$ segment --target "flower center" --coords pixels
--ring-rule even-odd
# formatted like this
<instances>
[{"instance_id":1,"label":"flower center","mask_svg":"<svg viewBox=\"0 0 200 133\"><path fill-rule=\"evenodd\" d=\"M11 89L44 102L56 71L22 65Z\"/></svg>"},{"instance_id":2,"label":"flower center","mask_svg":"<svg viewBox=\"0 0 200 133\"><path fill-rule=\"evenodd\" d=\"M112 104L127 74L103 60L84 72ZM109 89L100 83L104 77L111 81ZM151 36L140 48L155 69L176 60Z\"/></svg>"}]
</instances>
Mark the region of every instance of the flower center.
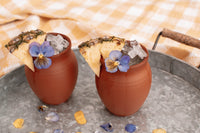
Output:
<instances>
[{"instance_id":1,"label":"flower center","mask_svg":"<svg viewBox=\"0 0 200 133\"><path fill-rule=\"evenodd\" d=\"M39 54L38 57L39 59L43 59L44 55L43 54Z\"/></svg>"},{"instance_id":2,"label":"flower center","mask_svg":"<svg viewBox=\"0 0 200 133\"><path fill-rule=\"evenodd\" d=\"M119 65L119 61L115 61L113 65L114 65L114 67L118 66Z\"/></svg>"}]
</instances>

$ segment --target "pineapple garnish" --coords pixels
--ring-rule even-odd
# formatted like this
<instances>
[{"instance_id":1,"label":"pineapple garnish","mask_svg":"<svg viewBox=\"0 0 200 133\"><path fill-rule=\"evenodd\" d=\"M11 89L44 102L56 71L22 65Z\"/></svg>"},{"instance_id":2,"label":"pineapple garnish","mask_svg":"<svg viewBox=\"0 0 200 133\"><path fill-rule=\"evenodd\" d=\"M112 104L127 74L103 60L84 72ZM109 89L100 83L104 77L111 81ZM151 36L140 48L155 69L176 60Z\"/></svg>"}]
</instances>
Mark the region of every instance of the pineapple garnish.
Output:
<instances>
[{"instance_id":1,"label":"pineapple garnish","mask_svg":"<svg viewBox=\"0 0 200 133\"><path fill-rule=\"evenodd\" d=\"M25 32L23 32L8 42L9 43L4 46L9 50L10 53L14 55L21 61L26 65L33 71L34 71L34 67L33 60L30 54L29 53L29 44L33 42L37 42L41 44L44 42L46 35L47 34L43 31L38 29L37 30L33 30Z\"/></svg>"},{"instance_id":2,"label":"pineapple garnish","mask_svg":"<svg viewBox=\"0 0 200 133\"><path fill-rule=\"evenodd\" d=\"M97 76L99 76L101 63L100 61L101 57L101 55L104 59L108 57L110 52L114 50L119 50L120 52L125 44L125 39L113 36L104 36L106 37L95 38L97 39L92 39L88 41L84 42L79 45L79 50L82 56L84 57L86 61L89 65L93 71Z\"/></svg>"}]
</instances>

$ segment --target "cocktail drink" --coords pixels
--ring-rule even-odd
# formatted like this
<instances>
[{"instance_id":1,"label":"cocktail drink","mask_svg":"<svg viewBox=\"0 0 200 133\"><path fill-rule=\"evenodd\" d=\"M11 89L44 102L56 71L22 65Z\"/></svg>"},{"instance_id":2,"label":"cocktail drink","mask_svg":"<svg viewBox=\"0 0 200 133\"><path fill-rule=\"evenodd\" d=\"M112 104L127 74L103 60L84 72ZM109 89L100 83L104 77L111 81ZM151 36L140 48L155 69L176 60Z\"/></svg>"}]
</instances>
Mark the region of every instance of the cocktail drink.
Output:
<instances>
[{"instance_id":1,"label":"cocktail drink","mask_svg":"<svg viewBox=\"0 0 200 133\"><path fill-rule=\"evenodd\" d=\"M149 54L145 47L141 45L135 41L129 41L121 38L113 37L104 37L102 38L98 38L95 40L90 40L84 43L79 46L81 53L88 63L93 70L100 70L98 71L94 71L96 75L95 76L96 87L99 95L102 101L108 110L112 113L118 116L126 116L134 114L142 106L146 99L150 90L152 77L151 70L150 66L148 62L148 58ZM93 54L99 52L101 56L94 59Z\"/></svg>"}]
</instances>

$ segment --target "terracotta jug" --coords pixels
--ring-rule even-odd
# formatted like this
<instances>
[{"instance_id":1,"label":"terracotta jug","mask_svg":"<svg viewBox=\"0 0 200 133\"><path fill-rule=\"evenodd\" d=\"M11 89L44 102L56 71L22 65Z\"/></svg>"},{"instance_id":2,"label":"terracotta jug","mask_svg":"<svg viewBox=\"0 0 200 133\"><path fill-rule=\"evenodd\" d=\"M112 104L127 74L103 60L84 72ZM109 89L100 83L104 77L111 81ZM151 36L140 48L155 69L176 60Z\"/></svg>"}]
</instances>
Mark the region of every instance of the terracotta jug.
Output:
<instances>
[{"instance_id":1,"label":"terracotta jug","mask_svg":"<svg viewBox=\"0 0 200 133\"><path fill-rule=\"evenodd\" d=\"M39 98L39 99L45 103L55 105L62 103L69 99L72 93L75 86L77 80L78 70L78 66L76 58L74 53L71 49L71 40L66 36L62 34L59 34L70 43L69 44L69 45L64 51L57 55L50 57L52 61L52 62L51 66L47 69L37 69L35 66L35 72L34 72L26 66L25 67L25 71L26 77L30 86L34 92ZM49 33L56 35L60 33Z\"/></svg>"},{"instance_id":2,"label":"terracotta jug","mask_svg":"<svg viewBox=\"0 0 200 133\"><path fill-rule=\"evenodd\" d=\"M151 86L152 76L151 70L150 66L148 62L148 58L149 54L147 50L143 45L142 48L146 51L148 55L141 63L134 65L130 66L129 70L126 72L122 72L118 71L115 73L110 73L106 71L105 65L103 62L101 68L100 75L99 77L95 76L96 82L96 87L99 95L102 101L108 110L115 115L120 116L126 116L134 114L143 104L148 95Z\"/></svg>"}]
</instances>

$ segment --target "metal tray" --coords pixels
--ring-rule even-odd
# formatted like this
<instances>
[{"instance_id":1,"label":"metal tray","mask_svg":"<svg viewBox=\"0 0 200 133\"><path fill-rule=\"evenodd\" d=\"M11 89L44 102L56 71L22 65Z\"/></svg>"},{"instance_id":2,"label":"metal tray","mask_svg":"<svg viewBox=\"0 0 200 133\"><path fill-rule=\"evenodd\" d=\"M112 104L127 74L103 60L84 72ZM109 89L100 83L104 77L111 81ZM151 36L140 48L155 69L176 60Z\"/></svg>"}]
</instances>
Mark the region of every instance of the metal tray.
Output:
<instances>
[{"instance_id":1,"label":"metal tray","mask_svg":"<svg viewBox=\"0 0 200 133\"><path fill-rule=\"evenodd\" d=\"M126 124L131 123L137 125L137 131L134 133L151 133L153 129L160 128L164 128L169 133L181 133L185 132L196 133L200 132L200 88L200 71L196 68L189 65L175 58L153 51L149 50L150 56L149 61L152 68L152 86L148 97L141 109L132 116L124 117L118 117L113 115L105 108L98 95L95 85L94 79L94 74L91 70L88 65L80 55L78 51L74 50L76 54L79 65L79 71L78 80L74 91L70 99L66 102L60 105L54 106L49 106L49 111L57 112L60 117L59 122L49 122L44 119L45 114L38 112L37 107L44 104L36 96L29 87L25 76L23 67L18 68L0 79L0 133L28 133L32 131L40 133L52 133L54 129L63 129L65 133L81 132L84 133L93 133L96 131L106 132L100 128L100 125L110 122L114 128L114 133L127 133L124 129ZM87 120L87 124L83 125L77 124L74 118L74 113L79 110L83 111ZM24 125L22 129L16 129L12 124L16 118L23 118L25 121Z\"/></svg>"}]
</instances>

